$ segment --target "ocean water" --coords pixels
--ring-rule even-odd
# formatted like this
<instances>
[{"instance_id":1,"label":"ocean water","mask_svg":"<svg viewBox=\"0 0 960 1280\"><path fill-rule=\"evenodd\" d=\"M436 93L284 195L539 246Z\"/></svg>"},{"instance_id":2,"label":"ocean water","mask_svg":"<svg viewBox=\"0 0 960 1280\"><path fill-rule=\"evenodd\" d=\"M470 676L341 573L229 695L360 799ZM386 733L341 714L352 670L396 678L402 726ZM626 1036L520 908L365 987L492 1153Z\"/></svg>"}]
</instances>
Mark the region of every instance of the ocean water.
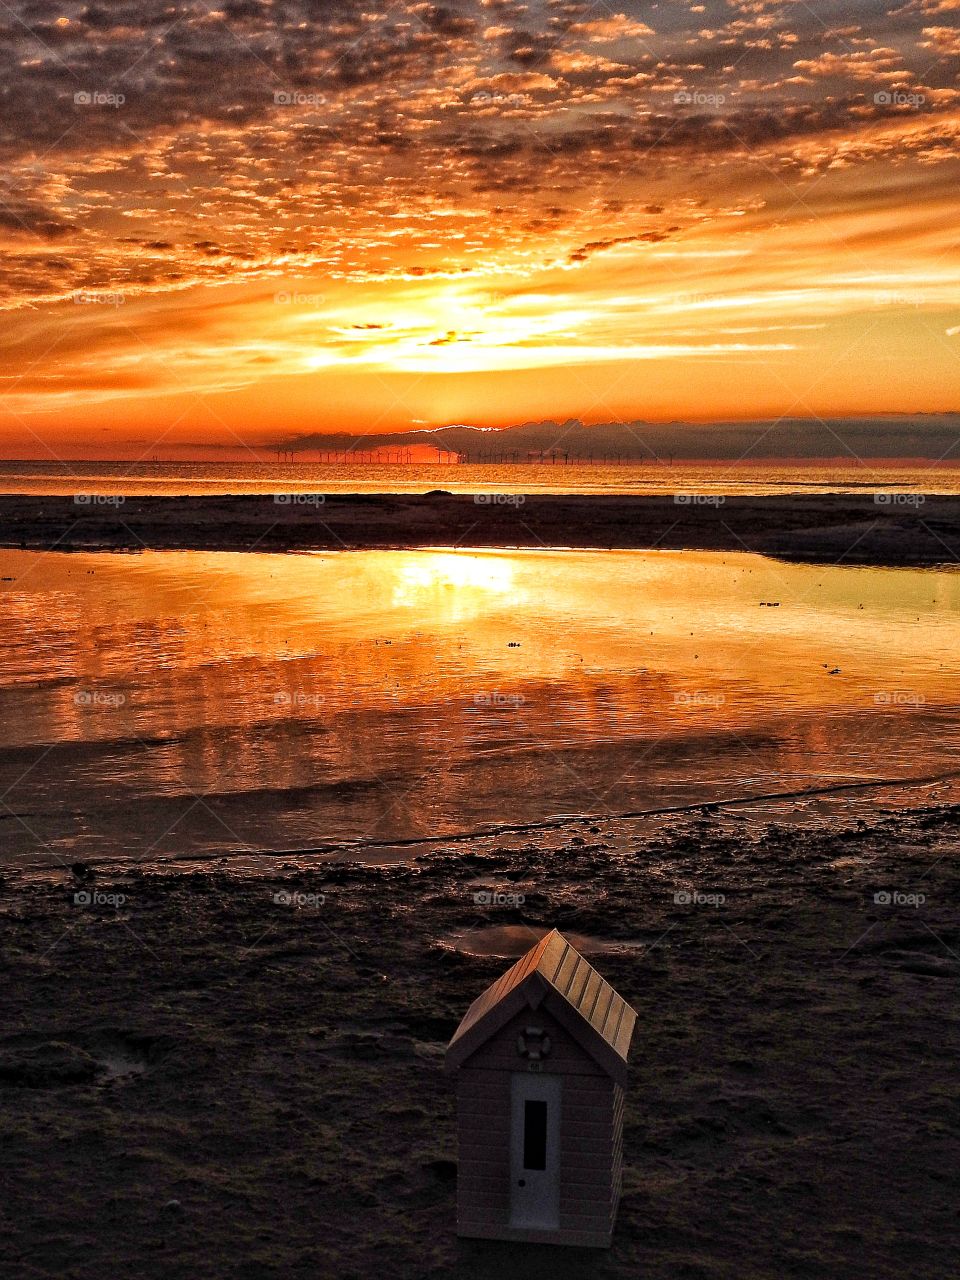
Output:
<instances>
[{"instance_id":1,"label":"ocean water","mask_svg":"<svg viewBox=\"0 0 960 1280\"><path fill-rule=\"evenodd\" d=\"M78 859L135 861L443 836L576 814L614 814L742 797L944 775L960 770L960 572L792 565L746 554L639 551L386 551L285 555L184 552L38 554L0 550L0 849L6 862L56 865Z\"/></svg>"},{"instance_id":2,"label":"ocean water","mask_svg":"<svg viewBox=\"0 0 960 1280\"><path fill-rule=\"evenodd\" d=\"M960 494L960 462L952 466L934 462L894 463L879 461L860 464L767 463L585 464L547 464L419 465L287 463L260 462L238 463L16 462L0 461L0 493L70 495L89 493L127 496L245 494L284 492L353 493L419 493L439 488L458 493L553 493L666 495L676 493L767 495L798 493L860 493L883 492L942 494Z\"/></svg>"}]
</instances>

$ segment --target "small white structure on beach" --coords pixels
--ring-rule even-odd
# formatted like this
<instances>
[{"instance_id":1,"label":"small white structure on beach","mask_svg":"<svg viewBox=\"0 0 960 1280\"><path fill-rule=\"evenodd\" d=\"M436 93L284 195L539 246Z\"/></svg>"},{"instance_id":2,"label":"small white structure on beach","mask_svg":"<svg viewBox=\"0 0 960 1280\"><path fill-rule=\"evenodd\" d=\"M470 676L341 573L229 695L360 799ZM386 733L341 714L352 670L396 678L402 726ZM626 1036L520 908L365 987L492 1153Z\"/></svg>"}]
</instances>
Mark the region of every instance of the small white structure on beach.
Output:
<instances>
[{"instance_id":1,"label":"small white structure on beach","mask_svg":"<svg viewBox=\"0 0 960 1280\"><path fill-rule=\"evenodd\" d=\"M446 1068L457 1074L458 1136L458 1195L457 1230L459 1236L598 1247L609 1247L621 1192L623 1108L628 1056L636 1013L558 931L552 930L471 1005L446 1050Z\"/></svg>"}]
</instances>

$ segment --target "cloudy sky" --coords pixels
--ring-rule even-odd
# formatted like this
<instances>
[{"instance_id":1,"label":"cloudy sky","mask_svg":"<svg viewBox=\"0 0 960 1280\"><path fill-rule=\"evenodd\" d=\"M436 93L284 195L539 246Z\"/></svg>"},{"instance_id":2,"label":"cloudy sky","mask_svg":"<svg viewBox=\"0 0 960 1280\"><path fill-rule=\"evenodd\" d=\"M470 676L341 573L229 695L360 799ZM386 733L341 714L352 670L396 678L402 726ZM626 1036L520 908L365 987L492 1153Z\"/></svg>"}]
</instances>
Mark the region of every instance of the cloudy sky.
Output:
<instances>
[{"instance_id":1,"label":"cloudy sky","mask_svg":"<svg viewBox=\"0 0 960 1280\"><path fill-rule=\"evenodd\" d=\"M301 430L390 430L455 422L497 425L538 418L737 418L960 410L960 0L662 0L658 3L485 0L379 3L278 0L21 3L0 2L0 452L7 456L152 455L191 440L238 446Z\"/></svg>"}]
</instances>

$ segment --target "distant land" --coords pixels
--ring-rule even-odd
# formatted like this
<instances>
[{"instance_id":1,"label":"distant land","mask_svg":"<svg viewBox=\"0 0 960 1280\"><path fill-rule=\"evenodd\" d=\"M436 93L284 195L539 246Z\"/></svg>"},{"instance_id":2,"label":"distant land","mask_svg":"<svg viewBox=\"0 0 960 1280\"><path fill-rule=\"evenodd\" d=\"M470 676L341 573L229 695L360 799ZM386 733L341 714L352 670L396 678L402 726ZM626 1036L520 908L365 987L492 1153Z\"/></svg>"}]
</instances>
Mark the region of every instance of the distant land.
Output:
<instances>
[{"instance_id":1,"label":"distant land","mask_svg":"<svg viewBox=\"0 0 960 1280\"><path fill-rule=\"evenodd\" d=\"M455 455L464 462L588 461L615 458L637 462L704 461L756 461L778 459L926 459L960 464L960 413L822 419L792 418L701 423L632 421L586 424L578 419L537 421L497 428L459 424L394 433L316 433L289 437L264 446L280 454L361 452L375 450L401 450L424 446Z\"/></svg>"},{"instance_id":2,"label":"distant land","mask_svg":"<svg viewBox=\"0 0 960 1280\"><path fill-rule=\"evenodd\" d=\"M421 494L326 494L319 503L279 502L271 494L144 497L123 499L122 506L104 502L78 504L70 496L0 495L0 546L23 550L88 551L199 550L256 552L386 550L423 547L490 548L497 547L745 551L812 563L929 567L960 563L960 496L899 495L907 500L894 502L891 494L839 494L727 497L694 503L689 494L649 496L536 494L515 503L486 502L483 495L438 491Z\"/></svg>"}]
</instances>

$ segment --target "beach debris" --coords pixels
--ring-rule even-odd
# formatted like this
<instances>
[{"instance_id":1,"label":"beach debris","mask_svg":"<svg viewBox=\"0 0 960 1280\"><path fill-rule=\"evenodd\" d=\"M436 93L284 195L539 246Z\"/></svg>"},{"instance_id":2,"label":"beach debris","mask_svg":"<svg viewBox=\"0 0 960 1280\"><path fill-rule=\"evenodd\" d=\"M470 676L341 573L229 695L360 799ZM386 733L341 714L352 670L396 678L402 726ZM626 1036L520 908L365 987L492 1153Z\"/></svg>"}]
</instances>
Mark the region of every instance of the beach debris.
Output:
<instances>
[{"instance_id":1,"label":"beach debris","mask_svg":"<svg viewBox=\"0 0 960 1280\"><path fill-rule=\"evenodd\" d=\"M459 1150L457 1232L459 1236L609 1248L620 1194L623 1094L636 1013L560 933L554 928L472 1003L446 1049L446 1069L457 1074ZM561 1097L572 1094L579 1104L573 1114Z\"/></svg>"}]
</instances>

